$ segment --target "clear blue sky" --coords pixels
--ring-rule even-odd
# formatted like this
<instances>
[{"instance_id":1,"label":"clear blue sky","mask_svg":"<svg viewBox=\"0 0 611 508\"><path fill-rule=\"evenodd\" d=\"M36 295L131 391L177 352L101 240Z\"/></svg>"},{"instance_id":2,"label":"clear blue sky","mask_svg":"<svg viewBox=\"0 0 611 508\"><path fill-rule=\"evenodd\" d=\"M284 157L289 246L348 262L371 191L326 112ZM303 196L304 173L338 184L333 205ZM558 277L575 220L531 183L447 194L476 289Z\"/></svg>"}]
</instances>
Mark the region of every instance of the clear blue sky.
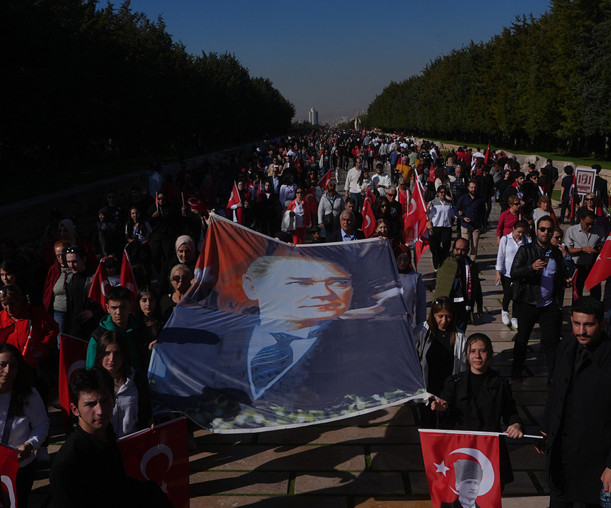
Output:
<instances>
[{"instance_id":1,"label":"clear blue sky","mask_svg":"<svg viewBox=\"0 0 611 508\"><path fill-rule=\"evenodd\" d=\"M363 112L390 81L401 81L422 71L428 62L474 41L486 41L513 22L516 15L531 14L537 17L549 9L549 0L444 0L432 1L398 0L392 1L329 0L325 1L227 0L214 2L206 0L131 0L132 11L144 12L153 21L161 14L174 41L181 41L190 53L198 56L202 52L233 53L252 76L268 78L274 85L296 107L296 120L306 119L310 107L317 109L322 123Z\"/></svg>"}]
</instances>

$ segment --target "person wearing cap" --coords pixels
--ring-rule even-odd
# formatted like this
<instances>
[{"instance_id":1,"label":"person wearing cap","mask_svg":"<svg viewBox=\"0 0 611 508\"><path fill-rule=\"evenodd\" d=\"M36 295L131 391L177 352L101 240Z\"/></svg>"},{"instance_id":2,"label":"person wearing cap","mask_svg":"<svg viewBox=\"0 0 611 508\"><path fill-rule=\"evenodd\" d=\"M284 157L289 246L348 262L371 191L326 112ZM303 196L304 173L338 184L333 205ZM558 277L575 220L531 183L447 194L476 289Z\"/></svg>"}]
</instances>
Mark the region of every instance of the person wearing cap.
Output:
<instances>
[{"instance_id":1,"label":"person wearing cap","mask_svg":"<svg viewBox=\"0 0 611 508\"><path fill-rule=\"evenodd\" d=\"M479 494L481 482L483 478L483 471L479 463L473 460L464 459L458 460L454 463L456 490L458 497L453 503L441 503L441 508L479 508L476 499Z\"/></svg>"}]
</instances>

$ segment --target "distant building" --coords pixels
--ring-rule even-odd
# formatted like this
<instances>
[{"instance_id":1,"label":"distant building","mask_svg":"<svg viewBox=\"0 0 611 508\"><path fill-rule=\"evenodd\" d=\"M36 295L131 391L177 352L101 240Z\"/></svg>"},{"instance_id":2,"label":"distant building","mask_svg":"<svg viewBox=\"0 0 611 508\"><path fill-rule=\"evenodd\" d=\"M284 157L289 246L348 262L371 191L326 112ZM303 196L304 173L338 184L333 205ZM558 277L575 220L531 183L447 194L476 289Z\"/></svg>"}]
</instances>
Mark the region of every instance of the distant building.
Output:
<instances>
[{"instance_id":1,"label":"distant building","mask_svg":"<svg viewBox=\"0 0 611 508\"><path fill-rule=\"evenodd\" d=\"M309 112L309 118L308 116L309 123L311 123L313 125L318 125L318 111L317 111L313 108L311 108Z\"/></svg>"}]
</instances>

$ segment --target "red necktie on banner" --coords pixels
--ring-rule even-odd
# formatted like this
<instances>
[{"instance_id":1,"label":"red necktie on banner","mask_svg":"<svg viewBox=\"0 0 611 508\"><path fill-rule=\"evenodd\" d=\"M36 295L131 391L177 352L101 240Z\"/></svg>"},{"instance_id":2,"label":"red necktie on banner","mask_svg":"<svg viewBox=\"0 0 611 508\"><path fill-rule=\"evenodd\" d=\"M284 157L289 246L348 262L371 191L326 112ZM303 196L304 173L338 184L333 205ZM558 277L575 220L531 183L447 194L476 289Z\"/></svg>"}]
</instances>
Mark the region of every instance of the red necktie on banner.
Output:
<instances>
[{"instance_id":1,"label":"red necktie on banner","mask_svg":"<svg viewBox=\"0 0 611 508\"><path fill-rule=\"evenodd\" d=\"M69 390L69 386L71 378L75 371L81 368L85 368L85 364L88 342L74 337L61 334L60 339L59 368L58 385L59 400L62 411L62 417L66 432L70 432L70 409L69 405L70 401Z\"/></svg>"},{"instance_id":2,"label":"red necktie on banner","mask_svg":"<svg viewBox=\"0 0 611 508\"><path fill-rule=\"evenodd\" d=\"M175 508L189 508L189 461L187 427L186 418L183 417L160 425L156 425L155 428L129 435L118 440L118 444L123 460L125 470L128 475L140 481L154 481L168 497Z\"/></svg>"},{"instance_id":3,"label":"red necktie on banner","mask_svg":"<svg viewBox=\"0 0 611 508\"><path fill-rule=\"evenodd\" d=\"M88 298L93 301L98 303L105 311L106 308L106 295L111 286L110 282L108 280L104 263L104 257L100 262L96 271L89 291Z\"/></svg>"},{"instance_id":4,"label":"red necktie on banner","mask_svg":"<svg viewBox=\"0 0 611 508\"><path fill-rule=\"evenodd\" d=\"M0 445L0 469L1 477L0 486L1 494L0 502L1 506L4 506L1 499L6 497L10 504L8 506L13 507L17 505L16 494L16 478L19 467L17 451L4 445Z\"/></svg>"},{"instance_id":5,"label":"red necktie on banner","mask_svg":"<svg viewBox=\"0 0 611 508\"><path fill-rule=\"evenodd\" d=\"M588 276L585 281L585 286L590 290L602 282L611 277L611 235L609 235Z\"/></svg>"},{"instance_id":6,"label":"red necktie on banner","mask_svg":"<svg viewBox=\"0 0 611 508\"><path fill-rule=\"evenodd\" d=\"M495 433L476 432L442 431L419 429L424 463L433 507L450 506L461 497L468 501L469 506L475 502L481 508L497 508L501 506L501 494L499 448L499 436Z\"/></svg>"}]
</instances>

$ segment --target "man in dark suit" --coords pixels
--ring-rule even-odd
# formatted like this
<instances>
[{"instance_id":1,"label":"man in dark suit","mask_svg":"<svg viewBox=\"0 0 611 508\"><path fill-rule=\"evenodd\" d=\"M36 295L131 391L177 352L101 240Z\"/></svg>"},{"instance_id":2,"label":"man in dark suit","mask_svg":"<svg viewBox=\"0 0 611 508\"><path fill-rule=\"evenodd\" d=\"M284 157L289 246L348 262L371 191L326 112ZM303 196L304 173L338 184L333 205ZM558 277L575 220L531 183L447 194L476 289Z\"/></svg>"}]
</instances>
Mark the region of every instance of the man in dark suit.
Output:
<instances>
[{"instance_id":1,"label":"man in dark suit","mask_svg":"<svg viewBox=\"0 0 611 508\"><path fill-rule=\"evenodd\" d=\"M344 242L365 239L365 236L362 230L356 229L355 224L356 224L355 215L353 211L346 209L340 214L340 229L334 231L327 236L326 241L327 243L336 242Z\"/></svg>"},{"instance_id":2,"label":"man in dark suit","mask_svg":"<svg viewBox=\"0 0 611 508\"><path fill-rule=\"evenodd\" d=\"M476 461L463 459L464 460L457 460L454 464L456 483L456 490L458 497L453 503L441 503L440 508L479 508L476 502L476 498L478 497L483 476L483 471L481 467Z\"/></svg>"},{"instance_id":3,"label":"man in dark suit","mask_svg":"<svg viewBox=\"0 0 611 508\"><path fill-rule=\"evenodd\" d=\"M611 390L611 340L604 332L604 307L601 301L589 296L579 299L573 307L571 316L573 336L562 341L557 357L556 371L545 410L541 433L547 437L547 446L542 446L540 451L547 451L547 464L551 491L550 508L572 507L574 502L586 507L598 506L601 487L607 492L611 491Z\"/></svg>"},{"instance_id":4,"label":"man in dark suit","mask_svg":"<svg viewBox=\"0 0 611 508\"><path fill-rule=\"evenodd\" d=\"M153 357L150 370L154 398L167 408L178 408L178 404L197 405L204 426L216 417L232 418L243 411L268 416L271 421L283 421L277 407L287 414L321 412L330 417L344 414L357 397L364 399L377 395L392 399L392 392L408 388L395 381L418 371L417 360L411 353L412 345L407 327L403 328L385 312L378 320L372 309L382 312L381 306L349 310L353 297L352 276L333 262L310 258L285 256L261 256L252 262L243 277L242 288L247 298L257 305L259 314L233 313L181 305L176 307L171 320L160 336ZM385 308L396 314L401 302L397 299L385 303ZM183 354L188 343L188 355Z\"/></svg>"}]
</instances>

